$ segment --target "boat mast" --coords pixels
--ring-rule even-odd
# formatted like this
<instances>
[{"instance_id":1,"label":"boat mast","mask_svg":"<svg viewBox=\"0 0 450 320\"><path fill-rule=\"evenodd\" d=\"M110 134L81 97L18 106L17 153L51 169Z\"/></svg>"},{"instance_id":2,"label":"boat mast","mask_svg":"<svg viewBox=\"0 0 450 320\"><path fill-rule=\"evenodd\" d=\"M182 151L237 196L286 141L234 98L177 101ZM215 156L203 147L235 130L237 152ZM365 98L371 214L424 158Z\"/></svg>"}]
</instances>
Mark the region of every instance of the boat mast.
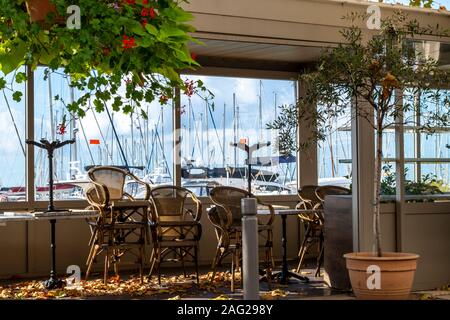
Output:
<instances>
[{"instance_id":1,"label":"boat mast","mask_svg":"<svg viewBox=\"0 0 450 320\"><path fill-rule=\"evenodd\" d=\"M226 158L226 154L225 139L226 129L225 131L226 121L226 103L224 103L223 114L223 126L222 124L223 131L222 144L223 148L222 153L222 167L225 168Z\"/></svg>"},{"instance_id":2,"label":"boat mast","mask_svg":"<svg viewBox=\"0 0 450 320\"><path fill-rule=\"evenodd\" d=\"M277 94L278 93L274 92L274 105L275 119L277 119Z\"/></svg>"},{"instance_id":3,"label":"boat mast","mask_svg":"<svg viewBox=\"0 0 450 320\"><path fill-rule=\"evenodd\" d=\"M190 159L188 160L192 160L192 155L190 158L189 156L190 151L191 153L192 147L192 140L191 142L192 136L192 105L191 98L189 98L188 103L188 151L186 154Z\"/></svg>"},{"instance_id":4,"label":"boat mast","mask_svg":"<svg viewBox=\"0 0 450 320\"><path fill-rule=\"evenodd\" d=\"M77 151L76 134L78 130L76 126L76 123L75 114L72 113L70 122L69 126L70 132L70 139L74 139L75 143L71 144L70 147L70 161L72 162L76 162L78 157L77 155ZM70 96L71 102L74 102L74 88L70 86ZM69 172L69 174L72 178L72 172Z\"/></svg>"},{"instance_id":5,"label":"boat mast","mask_svg":"<svg viewBox=\"0 0 450 320\"><path fill-rule=\"evenodd\" d=\"M206 147L207 163L207 167L210 168L210 156L209 149L210 151L209 144L209 118L208 114L209 108L208 100L209 99L205 98L205 112L206 120L205 118L206 124Z\"/></svg>"},{"instance_id":6,"label":"boat mast","mask_svg":"<svg viewBox=\"0 0 450 320\"><path fill-rule=\"evenodd\" d=\"M236 104L236 96L234 92L233 94L233 143L235 144L238 142L236 141L237 135L237 123ZM234 148L234 168L238 167L237 166L237 148Z\"/></svg>"},{"instance_id":7,"label":"boat mast","mask_svg":"<svg viewBox=\"0 0 450 320\"><path fill-rule=\"evenodd\" d=\"M164 160L165 156L165 142L164 125L164 113L163 106L161 106L161 141L162 139L161 146L161 152ZM164 173L167 173L164 166Z\"/></svg>"},{"instance_id":8,"label":"boat mast","mask_svg":"<svg viewBox=\"0 0 450 320\"><path fill-rule=\"evenodd\" d=\"M25 149L16 123L14 117L8 100L5 93L5 90L2 90L3 95L12 121L13 123L14 128L20 144L24 157L26 156Z\"/></svg>"},{"instance_id":9,"label":"boat mast","mask_svg":"<svg viewBox=\"0 0 450 320\"><path fill-rule=\"evenodd\" d=\"M200 113L200 119L201 137L201 147L200 145L201 152L201 156L203 164L201 165L204 165L204 131L206 130L203 130L204 126L204 117L203 113Z\"/></svg>"},{"instance_id":10,"label":"boat mast","mask_svg":"<svg viewBox=\"0 0 450 320\"><path fill-rule=\"evenodd\" d=\"M56 135L55 137L56 132L54 123L53 106L53 97L52 92L51 77L51 73L49 73L48 76L48 85L49 105L49 110L50 124L51 140L54 141L56 140ZM52 157L52 162L53 168L55 168L56 162L56 158ZM56 178L56 170L53 175L54 177L52 178Z\"/></svg>"},{"instance_id":11,"label":"boat mast","mask_svg":"<svg viewBox=\"0 0 450 320\"><path fill-rule=\"evenodd\" d=\"M114 136L112 129L111 132L111 151L112 157L113 157L114 157ZM111 116L111 126L114 126L114 112ZM114 158L113 158L112 158L112 163L113 161L112 165L113 164L116 162L114 162Z\"/></svg>"},{"instance_id":12,"label":"boat mast","mask_svg":"<svg viewBox=\"0 0 450 320\"><path fill-rule=\"evenodd\" d=\"M135 164L135 158L134 137L134 127L133 116L133 112L131 112L130 117L130 121L131 139L131 165L134 166Z\"/></svg>"},{"instance_id":13,"label":"boat mast","mask_svg":"<svg viewBox=\"0 0 450 320\"><path fill-rule=\"evenodd\" d=\"M262 142L263 138L262 135L262 82L260 79L259 84L259 136L258 138L259 142Z\"/></svg>"}]
</instances>

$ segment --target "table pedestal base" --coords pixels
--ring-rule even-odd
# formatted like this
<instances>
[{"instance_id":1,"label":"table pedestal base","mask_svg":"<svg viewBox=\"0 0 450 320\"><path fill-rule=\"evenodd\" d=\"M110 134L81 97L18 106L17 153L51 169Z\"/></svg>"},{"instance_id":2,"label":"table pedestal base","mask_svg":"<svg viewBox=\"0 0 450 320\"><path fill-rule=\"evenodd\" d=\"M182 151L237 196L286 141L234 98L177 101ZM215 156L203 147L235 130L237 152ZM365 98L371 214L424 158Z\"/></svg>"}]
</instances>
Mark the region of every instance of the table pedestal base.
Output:
<instances>
[{"instance_id":1,"label":"table pedestal base","mask_svg":"<svg viewBox=\"0 0 450 320\"><path fill-rule=\"evenodd\" d=\"M305 283L309 283L309 278L304 276L302 276L294 272L289 271L285 272L282 271L275 273L273 275L274 278L278 278L278 282L281 284L285 285L289 284L289 278L294 278L304 282Z\"/></svg>"},{"instance_id":2,"label":"table pedestal base","mask_svg":"<svg viewBox=\"0 0 450 320\"><path fill-rule=\"evenodd\" d=\"M55 289L62 288L64 284L64 281L55 277L52 277L52 275L49 279L44 281L43 283L46 288L46 289L51 290Z\"/></svg>"}]
</instances>

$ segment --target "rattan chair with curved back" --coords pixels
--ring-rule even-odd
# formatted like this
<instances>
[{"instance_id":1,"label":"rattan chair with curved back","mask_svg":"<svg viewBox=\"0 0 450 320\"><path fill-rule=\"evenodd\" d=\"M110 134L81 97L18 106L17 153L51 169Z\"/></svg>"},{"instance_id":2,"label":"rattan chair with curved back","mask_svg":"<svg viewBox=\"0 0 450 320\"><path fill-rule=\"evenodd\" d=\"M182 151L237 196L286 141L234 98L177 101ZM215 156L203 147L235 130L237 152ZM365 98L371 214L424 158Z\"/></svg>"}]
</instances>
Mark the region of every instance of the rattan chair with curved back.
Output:
<instances>
[{"instance_id":1,"label":"rattan chair with curved back","mask_svg":"<svg viewBox=\"0 0 450 320\"><path fill-rule=\"evenodd\" d=\"M316 189L316 195L317 197L321 202L323 206L323 204L327 195L349 195L351 194L351 190L347 188L338 186L328 185L326 186L321 186Z\"/></svg>"},{"instance_id":2,"label":"rattan chair with curved back","mask_svg":"<svg viewBox=\"0 0 450 320\"><path fill-rule=\"evenodd\" d=\"M86 280L89 276L94 262L99 254L104 253L104 282L107 283L108 271L111 263L113 263L116 276L119 272L118 265L122 256L127 253L131 254L137 257L141 282L143 281L143 270L145 246L150 240L148 232L148 215L150 186L128 171L116 167L104 166L99 166L89 169L88 175L91 185L86 191L86 197L91 208L98 210L100 214L99 218L86 220L91 230L91 237L89 242L90 250L87 260ZM124 191L124 186L128 178L146 187L146 193L143 200L137 200Z\"/></svg>"},{"instance_id":3,"label":"rattan chair with curved back","mask_svg":"<svg viewBox=\"0 0 450 320\"><path fill-rule=\"evenodd\" d=\"M270 214L265 217L258 216L258 222L259 246L260 250L264 250L264 266L267 279L270 285L271 274L273 267L273 224L275 212L272 206L264 203L258 198L244 190L232 187L224 186L214 187L210 192L210 197L215 206L208 211L208 218L215 228L215 231L218 242L215 256L212 263L212 270L211 281L214 281L217 270L217 267L226 256L231 255L231 289L234 293L235 271L240 268L242 243L241 202L242 199L248 197L256 198L259 207L263 206L269 209Z\"/></svg>"},{"instance_id":4,"label":"rattan chair with curved back","mask_svg":"<svg viewBox=\"0 0 450 320\"><path fill-rule=\"evenodd\" d=\"M151 208L150 223L152 236L152 249L150 261L151 262L150 277L155 267L158 274L158 283L161 284L161 279L160 266L163 261L178 261L182 264L185 278L186 276L185 264L186 258L190 258L194 263L196 271L197 283L199 282L198 257L199 247L199 243L202 233L202 228L200 222L202 211L202 205L193 192L185 188L174 186L161 186L152 189L150 193L152 205ZM188 209L188 199L192 201L195 208L194 210ZM170 259L164 259L172 253L176 258Z\"/></svg>"},{"instance_id":5,"label":"rattan chair with curved back","mask_svg":"<svg viewBox=\"0 0 450 320\"><path fill-rule=\"evenodd\" d=\"M317 258L319 263L322 242L323 224L323 217L318 213L314 212L300 213L298 216L304 228L305 233L298 253L299 261L296 272L299 273L301 269L305 255L312 245L315 243L319 243L319 254ZM298 195L301 201L297 204L296 209L304 209L311 210L320 209L321 205L321 201L316 194L316 188L319 186L313 185L307 185L302 187L298 191ZM317 268L315 277L318 272L321 268Z\"/></svg>"},{"instance_id":6,"label":"rattan chair with curved back","mask_svg":"<svg viewBox=\"0 0 450 320\"><path fill-rule=\"evenodd\" d=\"M320 276L320 270L324 257L324 218L322 214L317 212L298 215L305 227L305 235L299 251L299 263L297 269L299 273L306 253L314 243L318 243L318 248L317 263L315 273L316 277ZM326 186L313 186L305 186L300 189L298 194L301 200L297 207L304 209L323 210L323 204L327 195L348 195L351 191L348 189L343 187L330 185Z\"/></svg>"}]
</instances>

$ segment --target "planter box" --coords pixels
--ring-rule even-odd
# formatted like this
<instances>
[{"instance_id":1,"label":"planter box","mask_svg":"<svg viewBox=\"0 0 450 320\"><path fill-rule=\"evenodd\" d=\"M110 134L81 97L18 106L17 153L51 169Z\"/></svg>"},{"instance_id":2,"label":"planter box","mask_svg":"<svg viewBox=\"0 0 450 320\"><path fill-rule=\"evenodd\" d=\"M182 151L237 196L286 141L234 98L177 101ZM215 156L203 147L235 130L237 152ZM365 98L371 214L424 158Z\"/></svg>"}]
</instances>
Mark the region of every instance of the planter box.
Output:
<instances>
[{"instance_id":1,"label":"planter box","mask_svg":"<svg viewBox=\"0 0 450 320\"><path fill-rule=\"evenodd\" d=\"M351 286L345 260L342 255L353 251L352 218L352 196L338 196L330 195L325 198L324 209L324 280L330 287L341 290L350 290Z\"/></svg>"}]
</instances>

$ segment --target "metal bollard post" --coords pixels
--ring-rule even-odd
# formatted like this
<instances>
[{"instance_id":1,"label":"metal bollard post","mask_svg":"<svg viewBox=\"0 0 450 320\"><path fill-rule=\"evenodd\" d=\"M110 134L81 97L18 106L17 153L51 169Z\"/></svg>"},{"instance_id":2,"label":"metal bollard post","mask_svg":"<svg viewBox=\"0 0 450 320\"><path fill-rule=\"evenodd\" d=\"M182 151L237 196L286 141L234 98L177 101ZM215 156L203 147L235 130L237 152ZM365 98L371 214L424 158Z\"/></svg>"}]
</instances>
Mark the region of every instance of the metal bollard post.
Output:
<instances>
[{"instance_id":1,"label":"metal bollard post","mask_svg":"<svg viewBox=\"0 0 450 320\"><path fill-rule=\"evenodd\" d=\"M241 199L242 217L242 231L243 277L243 282L244 300L259 300L259 274L258 225L258 221L256 216L257 210L257 204L256 199L249 198Z\"/></svg>"}]
</instances>

